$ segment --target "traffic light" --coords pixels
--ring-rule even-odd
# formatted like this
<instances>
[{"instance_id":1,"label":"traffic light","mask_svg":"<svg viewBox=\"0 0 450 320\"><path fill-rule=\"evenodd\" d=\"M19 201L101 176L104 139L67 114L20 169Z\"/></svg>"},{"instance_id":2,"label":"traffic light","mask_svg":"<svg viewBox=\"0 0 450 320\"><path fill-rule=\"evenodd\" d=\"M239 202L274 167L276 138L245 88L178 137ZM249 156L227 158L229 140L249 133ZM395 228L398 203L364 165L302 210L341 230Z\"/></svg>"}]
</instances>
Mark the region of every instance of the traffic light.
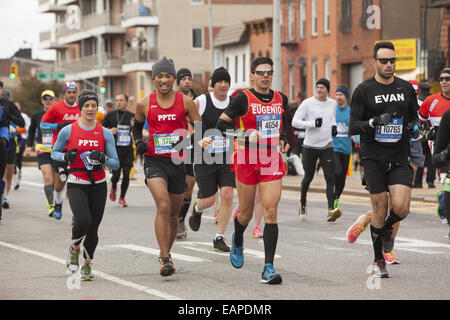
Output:
<instances>
[{"instance_id":1,"label":"traffic light","mask_svg":"<svg viewBox=\"0 0 450 320\"><path fill-rule=\"evenodd\" d=\"M106 91L106 87L105 80L106 79L102 78L100 80L100 93L104 94Z\"/></svg>"},{"instance_id":2,"label":"traffic light","mask_svg":"<svg viewBox=\"0 0 450 320\"><path fill-rule=\"evenodd\" d=\"M10 66L10 75L9 75L12 80L16 79L18 76L18 65L16 63L12 63Z\"/></svg>"}]
</instances>

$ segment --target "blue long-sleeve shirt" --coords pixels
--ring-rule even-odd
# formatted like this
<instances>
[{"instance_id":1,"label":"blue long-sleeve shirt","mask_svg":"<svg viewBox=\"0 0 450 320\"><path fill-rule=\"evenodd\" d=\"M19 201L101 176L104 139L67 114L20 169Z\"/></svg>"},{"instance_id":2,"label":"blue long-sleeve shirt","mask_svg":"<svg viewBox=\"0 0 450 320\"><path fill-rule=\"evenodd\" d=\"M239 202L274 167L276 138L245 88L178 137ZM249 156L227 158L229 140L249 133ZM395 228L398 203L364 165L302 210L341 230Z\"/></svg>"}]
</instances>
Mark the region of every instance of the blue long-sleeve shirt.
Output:
<instances>
[{"instance_id":1,"label":"blue long-sleeve shirt","mask_svg":"<svg viewBox=\"0 0 450 320\"><path fill-rule=\"evenodd\" d=\"M105 165L112 170L116 170L120 167L120 163L117 154L114 137L111 132L107 129L103 127L103 132L105 139L105 153L108 157L106 158ZM62 162L66 161L64 159L65 152L63 151L67 144L71 133L72 125L68 125L61 130L54 146L51 153L51 158L56 161ZM87 127L79 126L84 130L92 130L96 127Z\"/></svg>"},{"instance_id":2,"label":"blue long-sleeve shirt","mask_svg":"<svg viewBox=\"0 0 450 320\"><path fill-rule=\"evenodd\" d=\"M350 117L350 108L348 105L342 109L338 104L336 107L336 116L335 114L337 129L338 127L338 132L337 136L333 138L334 151L342 153L349 155L351 154L352 150L351 138L349 130Z\"/></svg>"}]
</instances>

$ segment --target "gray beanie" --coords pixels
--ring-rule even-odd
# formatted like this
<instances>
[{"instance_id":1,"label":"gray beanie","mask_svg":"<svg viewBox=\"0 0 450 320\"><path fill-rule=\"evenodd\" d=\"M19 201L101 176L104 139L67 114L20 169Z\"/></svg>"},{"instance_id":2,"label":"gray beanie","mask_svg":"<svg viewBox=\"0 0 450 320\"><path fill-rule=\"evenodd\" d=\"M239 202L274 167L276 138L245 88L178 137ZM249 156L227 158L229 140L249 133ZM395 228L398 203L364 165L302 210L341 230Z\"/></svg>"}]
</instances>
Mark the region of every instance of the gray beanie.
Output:
<instances>
[{"instance_id":1,"label":"gray beanie","mask_svg":"<svg viewBox=\"0 0 450 320\"><path fill-rule=\"evenodd\" d=\"M166 72L173 75L176 79L176 72L174 64L172 59L167 59L164 55L162 58L153 64L152 69L152 76L153 80L154 78L158 73L162 72Z\"/></svg>"}]
</instances>

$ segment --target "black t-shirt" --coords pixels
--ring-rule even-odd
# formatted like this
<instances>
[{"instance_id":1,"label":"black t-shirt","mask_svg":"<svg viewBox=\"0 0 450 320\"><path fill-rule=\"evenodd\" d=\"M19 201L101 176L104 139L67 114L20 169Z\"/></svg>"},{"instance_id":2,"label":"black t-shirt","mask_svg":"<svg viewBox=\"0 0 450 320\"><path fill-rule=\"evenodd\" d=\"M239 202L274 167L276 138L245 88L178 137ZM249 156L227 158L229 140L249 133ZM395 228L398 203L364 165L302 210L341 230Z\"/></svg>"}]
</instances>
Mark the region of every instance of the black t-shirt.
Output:
<instances>
[{"instance_id":1,"label":"black t-shirt","mask_svg":"<svg viewBox=\"0 0 450 320\"><path fill-rule=\"evenodd\" d=\"M447 148L450 142L450 109L448 109L442 116L439 128L434 146L434 154L440 153L441 152Z\"/></svg>"},{"instance_id":2,"label":"black t-shirt","mask_svg":"<svg viewBox=\"0 0 450 320\"><path fill-rule=\"evenodd\" d=\"M114 128L118 128L118 130L115 136L116 146L118 153L123 153L120 151L128 151L133 149L131 135L132 126L131 125L131 120L135 118L135 115L127 110L125 111L114 110L106 115L102 123L103 126L109 129Z\"/></svg>"},{"instance_id":3,"label":"black t-shirt","mask_svg":"<svg viewBox=\"0 0 450 320\"><path fill-rule=\"evenodd\" d=\"M394 77L393 83L385 85L378 82L373 78L367 80L360 84L355 90L352 97L350 112L350 134L355 135L360 135L361 139L361 158L365 158L389 162L408 162L409 153L409 141L410 137L408 129L408 123L418 119L417 111L418 109L418 104L415 92L411 84L407 81ZM386 112L392 114L396 112L397 116L387 126L375 126L375 128L370 127L369 120Z\"/></svg>"},{"instance_id":4,"label":"black t-shirt","mask_svg":"<svg viewBox=\"0 0 450 320\"><path fill-rule=\"evenodd\" d=\"M244 92L240 92L230 103L230 104L224 111L225 114L232 119L246 114L248 107L248 100L246 95ZM281 134L287 136L287 126L286 113L288 110L288 98L281 92L279 92L282 97L284 113L283 112L282 127ZM249 90L255 95L257 99L263 102L269 102L273 99L274 91L270 90L269 94L262 94L257 92L253 89Z\"/></svg>"},{"instance_id":5,"label":"black t-shirt","mask_svg":"<svg viewBox=\"0 0 450 320\"><path fill-rule=\"evenodd\" d=\"M2 119L0 119L0 126L3 127L8 127L9 129L10 121L11 121L19 127L24 127L25 125L25 121L22 116L19 110L12 101L2 98L0 100L0 106L7 112L2 112Z\"/></svg>"},{"instance_id":6,"label":"black t-shirt","mask_svg":"<svg viewBox=\"0 0 450 320\"><path fill-rule=\"evenodd\" d=\"M40 124L42 117L45 113L47 111L41 110L39 110L33 114L31 120L30 125L28 129L28 135L27 146L32 147L34 144L34 140L36 136L36 139L37 143L42 143L42 133L40 129ZM37 132L37 137L36 134L36 130Z\"/></svg>"}]
</instances>

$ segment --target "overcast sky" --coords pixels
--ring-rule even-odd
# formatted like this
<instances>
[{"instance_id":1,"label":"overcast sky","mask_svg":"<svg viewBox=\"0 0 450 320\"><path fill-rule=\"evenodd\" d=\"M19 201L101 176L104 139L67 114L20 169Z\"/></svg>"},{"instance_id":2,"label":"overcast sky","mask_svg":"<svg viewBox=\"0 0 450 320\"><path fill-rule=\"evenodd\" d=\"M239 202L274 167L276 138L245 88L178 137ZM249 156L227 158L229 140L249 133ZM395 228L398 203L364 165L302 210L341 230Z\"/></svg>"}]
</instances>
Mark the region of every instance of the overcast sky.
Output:
<instances>
[{"instance_id":1,"label":"overcast sky","mask_svg":"<svg viewBox=\"0 0 450 320\"><path fill-rule=\"evenodd\" d=\"M39 32L50 30L55 21L54 14L42 14L38 13L38 0L0 0L0 37L1 41L0 50L0 58L9 58L20 48L33 48L33 58L46 60L51 59L55 59L55 50L38 50L39 36Z\"/></svg>"}]
</instances>

